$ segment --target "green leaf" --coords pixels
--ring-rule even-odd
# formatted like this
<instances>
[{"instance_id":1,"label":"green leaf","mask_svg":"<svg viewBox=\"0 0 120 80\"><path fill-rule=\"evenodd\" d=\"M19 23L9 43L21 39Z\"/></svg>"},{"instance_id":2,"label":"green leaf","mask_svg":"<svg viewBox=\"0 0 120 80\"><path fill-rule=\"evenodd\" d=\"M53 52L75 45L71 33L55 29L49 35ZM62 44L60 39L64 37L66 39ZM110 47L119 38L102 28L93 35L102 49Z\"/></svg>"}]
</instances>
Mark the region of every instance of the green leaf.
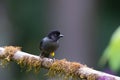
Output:
<instances>
[{"instance_id":1,"label":"green leaf","mask_svg":"<svg viewBox=\"0 0 120 80\"><path fill-rule=\"evenodd\" d=\"M116 71L120 69L120 25L113 34L110 40L109 44L106 48L103 53L103 55L100 60L100 64L103 65L105 65L108 60L109 66L111 69L111 70Z\"/></svg>"}]
</instances>

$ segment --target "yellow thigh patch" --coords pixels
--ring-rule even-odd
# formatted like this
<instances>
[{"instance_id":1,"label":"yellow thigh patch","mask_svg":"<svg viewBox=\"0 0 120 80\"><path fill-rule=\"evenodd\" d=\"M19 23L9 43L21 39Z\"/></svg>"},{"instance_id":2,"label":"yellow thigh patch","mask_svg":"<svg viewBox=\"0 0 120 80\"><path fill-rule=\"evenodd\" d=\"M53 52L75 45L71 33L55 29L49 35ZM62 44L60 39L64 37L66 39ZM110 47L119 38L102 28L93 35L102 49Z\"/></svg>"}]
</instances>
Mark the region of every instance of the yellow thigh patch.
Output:
<instances>
[{"instance_id":1,"label":"yellow thigh patch","mask_svg":"<svg viewBox=\"0 0 120 80\"><path fill-rule=\"evenodd\" d=\"M49 54L53 57L56 55L54 54L56 53L52 52Z\"/></svg>"}]
</instances>

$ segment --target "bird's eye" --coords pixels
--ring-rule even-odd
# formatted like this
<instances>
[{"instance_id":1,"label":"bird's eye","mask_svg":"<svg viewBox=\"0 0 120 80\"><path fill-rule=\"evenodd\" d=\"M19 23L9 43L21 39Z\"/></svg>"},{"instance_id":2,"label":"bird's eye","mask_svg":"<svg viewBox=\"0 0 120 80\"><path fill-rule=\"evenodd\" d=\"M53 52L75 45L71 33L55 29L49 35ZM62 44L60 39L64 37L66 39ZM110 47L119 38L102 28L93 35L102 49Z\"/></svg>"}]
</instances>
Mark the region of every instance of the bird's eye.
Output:
<instances>
[{"instance_id":1,"label":"bird's eye","mask_svg":"<svg viewBox=\"0 0 120 80\"><path fill-rule=\"evenodd\" d=\"M56 37L59 35L55 34L53 35Z\"/></svg>"}]
</instances>

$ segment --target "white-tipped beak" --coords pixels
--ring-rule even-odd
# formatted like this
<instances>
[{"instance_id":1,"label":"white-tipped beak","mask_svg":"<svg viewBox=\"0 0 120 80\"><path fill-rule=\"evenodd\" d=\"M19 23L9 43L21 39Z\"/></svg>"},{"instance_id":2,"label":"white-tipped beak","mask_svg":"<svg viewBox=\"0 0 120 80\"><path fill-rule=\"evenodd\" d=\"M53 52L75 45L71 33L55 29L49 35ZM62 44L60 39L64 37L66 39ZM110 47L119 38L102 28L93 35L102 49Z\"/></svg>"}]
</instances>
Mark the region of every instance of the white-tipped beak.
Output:
<instances>
[{"instance_id":1,"label":"white-tipped beak","mask_svg":"<svg viewBox=\"0 0 120 80\"><path fill-rule=\"evenodd\" d=\"M63 37L65 35L60 34L60 37Z\"/></svg>"}]
</instances>

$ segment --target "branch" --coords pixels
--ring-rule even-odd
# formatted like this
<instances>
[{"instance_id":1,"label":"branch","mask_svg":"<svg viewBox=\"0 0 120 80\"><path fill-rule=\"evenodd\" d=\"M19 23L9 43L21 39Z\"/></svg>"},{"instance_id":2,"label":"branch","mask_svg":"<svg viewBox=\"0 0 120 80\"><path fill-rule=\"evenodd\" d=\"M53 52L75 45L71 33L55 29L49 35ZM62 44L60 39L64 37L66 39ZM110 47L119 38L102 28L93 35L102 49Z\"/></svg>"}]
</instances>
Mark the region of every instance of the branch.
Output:
<instances>
[{"instance_id":1,"label":"branch","mask_svg":"<svg viewBox=\"0 0 120 80\"><path fill-rule=\"evenodd\" d=\"M18 47L9 46L5 47L0 47L0 59L3 64L6 60L8 62L13 61L20 65L22 67L27 67L27 69L28 71L33 70L35 70L35 72L39 71L40 67L41 68L49 69L48 74L50 77L54 77L58 75L64 78L65 79L74 78L78 79L93 80L120 80L120 77L119 77L112 75L102 72L95 70L79 63L75 62L70 62L66 60L65 59L61 60L46 58L42 58L38 56L34 55L24 52L20 51L20 48Z\"/></svg>"}]
</instances>

